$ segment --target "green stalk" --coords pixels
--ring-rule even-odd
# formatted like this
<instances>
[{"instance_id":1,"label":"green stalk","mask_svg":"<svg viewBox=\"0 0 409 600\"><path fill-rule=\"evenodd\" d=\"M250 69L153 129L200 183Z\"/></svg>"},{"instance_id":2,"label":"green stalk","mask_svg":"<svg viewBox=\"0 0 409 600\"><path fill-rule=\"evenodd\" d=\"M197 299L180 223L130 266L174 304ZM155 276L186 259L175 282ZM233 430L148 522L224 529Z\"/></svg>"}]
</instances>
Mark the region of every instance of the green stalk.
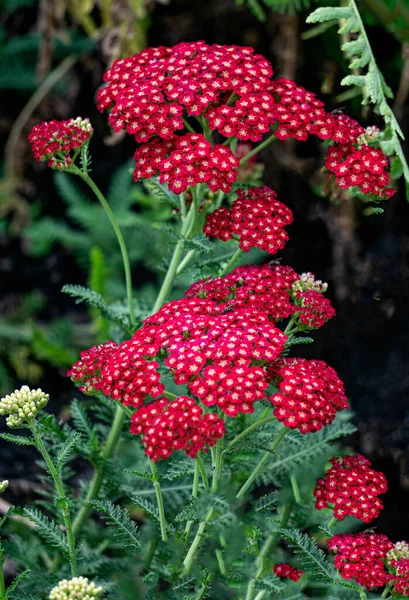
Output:
<instances>
[{"instance_id":1,"label":"green stalk","mask_svg":"<svg viewBox=\"0 0 409 600\"><path fill-rule=\"evenodd\" d=\"M272 416L260 420L256 422L249 426L239 434L231 441L229 443L226 447L223 452L226 453L230 451L234 446L250 433L256 429L271 421L276 420L276 416Z\"/></svg>"},{"instance_id":2,"label":"green stalk","mask_svg":"<svg viewBox=\"0 0 409 600\"><path fill-rule=\"evenodd\" d=\"M295 475L291 475L290 479L292 487L295 500L297 504L302 505L303 503L300 493L297 479L296 479Z\"/></svg>"},{"instance_id":3,"label":"green stalk","mask_svg":"<svg viewBox=\"0 0 409 600\"><path fill-rule=\"evenodd\" d=\"M249 477L243 485L235 497L239 498L243 497L252 484L264 467L270 458L272 454L289 430L287 427L284 427L279 434L273 444L269 451L266 452L263 457L259 462Z\"/></svg>"},{"instance_id":4,"label":"green stalk","mask_svg":"<svg viewBox=\"0 0 409 600\"><path fill-rule=\"evenodd\" d=\"M199 197L196 189L192 187L193 201L187 216L182 221L182 226L180 232L181 238L176 245L173 254L169 267L152 311L153 314L159 310L166 300L168 296L176 275L178 267L181 262L185 245L185 241L189 238L193 231L195 223L195 219L199 204Z\"/></svg>"},{"instance_id":5,"label":"green stalk","mask_svg":"<svg viewBox=\"0 0 409 600\"><path fill-rule=\"evenodd\" d=\"M166 521L164 507L162 492L160 486L159 480L159 476L155 462L149 458L149 463L153 477L152 481L154 486L157 503L158 505L159 515L161 534L162 541L167 541L167 534Z\"/></svg>"},{"instance_id":6,"label":"green stalk","mask_svg":"<svg viewBox=\"0 0 409 600\"><path fill-rule=\"evenodd\" d=\"M192 491L192 496L193 498L197 498L198 494L199 482L200 466L198 461L196 457L195 464L195 466L193 482ZM190 521L187 521L184 534L185 534L186 539L188 538L190 531L194 521L192 520L188 520Z\"/></svg>"},{"instance_id":7,"label":"green stalk","mask_svg":"<svg viewBox=\"0 0 409 600\"><path fill-rule=\"evenodd\" d=\"M222 270L219 275L219 277L222 277L226 275L231 269L235 264L243 252L242 248L237 248L237 249L233 255L225 266Z\"/></svg>"},{"instance_id":8,"label":"green stalk","mask_svg":"<svg viewBox=\"0 0 409 600\"><path fill-rule=\"evenodd\" d=\"M278 541L279 537L277 533L273 531L273 533L269 535L264 544L258 558L258 567L255 578L258 579L262 579L266 570L266 562L268 558ZM281 528L285 527L291 512L291 503L284 504L283 512L280 523Z\"/></svg>"},{"instance_id":9,"label":"green stalk","mask_svg":"<svg viewBox=\"0 0 409 600\"><path fill-rule=\"evenodd\" d=\"M55 466L45 446L34 420L30 420L28 423L31 430L37 446L48 468L48 470L54 482L60 499L62 500L66 500L64 488L58 469ZM65 506L61 510L66 531L69 558L71 569L72 577L76 577L78 572L77 569L77 564L75 544L75 539L69 509L65 501Z\"/></svg>"},{"instance_id":10,"label":"green stalk","mask_svg":"<svg viewBox=\"0 0 409 600\"><path fill-rule=\"evenodd\" d=\"M271 143L276 140L274 133L271 135L262 142L251 151L244 157L240 160L240 165L244 164L251 158L256 154L261 151Z\"/></svg>"},{"instance_id":11,"label":"green stalk","mask_svg":"<svg viewBox=\"0 0 409 600\"><path fill-rule=\"evenodd\" d=\"M329 522L327 526L328 529L333 529L338 522L338 520L333 516Z\"/></svg>"},{"instance_id":12,"label":"green stalk","mask_svg":"<svg viewBox=\"0 0 409 600\"><path fill-rule=\"evenodd\" d=\"M3 570L4 560L4 552L2 547L0 543L0 600L7 600L7 596L6 591L4 574Z\"/></svg>"},{"instance_id":13,"label":"green stalk","mask_svg":"<svg viewBox=\"0 0 409 600\"><path fill-rule=\"evenodd\" d=\"M227 570L224 562L223 553L221 549L217 549L215 552L218 563L219 568L220 572L223 576L226 576L227 574Z\"/></svg>"},{"instance_id":14,"label":"green stalk","mask_svg":"<svg viewBox=\"0 0 409 600\"><path fill-rule=\"evenodd\" d=\"M73 172L81 177L93 191L103 207L108 217L115 232L120 248L122 256L125 274L126 285L128 305L131 324L135 329L136 322L133 305L133 296L132 289L131 272L129 258L124 239L116 218L106 199L100 190L88 174L76 168Z\"/></svg>"},{"instance_id":15,"label":"green stalk","mask_svg":"<svg viewBox=\"0 0 409 600\"><path fill-rule=\"evenodd\" d=\"M114 452L119 441L126 414L121 406L118 406L115 415L113 423L109 432L107 440L101 454L101 464L97 467L91 482L83 505L74 520L73 525L73 529L74 535L78 535L91 512L92 508L89 503L97 497L104 479L106 462L110 459Z\"/></svg>"},{"instance_id":16,"label":"green stalk","mask_svg":"<svg viewBox=\"0 0 409 600\"><path fill-rule=\"evenodd\" d=\"M256 581L255 579L251 579L248 585L247 591L246 595L245 600L252 600L255 589Z\"/></svg>"}]
</instances>

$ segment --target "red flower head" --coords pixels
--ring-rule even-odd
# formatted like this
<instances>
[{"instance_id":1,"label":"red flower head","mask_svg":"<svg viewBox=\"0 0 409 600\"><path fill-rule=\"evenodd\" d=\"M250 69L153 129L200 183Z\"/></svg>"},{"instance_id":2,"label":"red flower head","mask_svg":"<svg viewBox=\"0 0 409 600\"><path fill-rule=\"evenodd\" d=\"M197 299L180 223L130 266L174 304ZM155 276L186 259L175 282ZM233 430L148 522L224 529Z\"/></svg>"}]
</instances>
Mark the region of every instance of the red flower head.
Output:
<instances>
[{"instance_id":1,"label":"red flower head","mask_svg":"<svg viewBox=\"0 0 409 600\"><path fill-rule=\"evenodd\" d=\"M200 134L189 133L183 136L176 136L166 141L156 139L139 147L135 153L134 158L136 162L136 167L134 171L134 180L138 182L140 178L149 178L159 174L161 183L168 183L170 189L176 193L184 192L188 187L205 182L211 190L216 191L221 190L225 192L230 191L232 183L236 180L239 162L230 149L222 145L213 146Z\"/></svg>"},{"instance_id":2,"label":"red flower head","mask_svg":"<svg viewBox=\"0 0 409 600\"><path fill-rule=\"evenodd\" d=\"M156 462L162 458L167 459L175 450L184 450L188 456L194 458L198 452L214 445L216 441L225 435L225 425L223 420L211 413L203 414L202 408L191 398L185 396L181 396L171 402L161 397L156 401L138 409L132 416L131 433L136 434L142 434L142 440L145 446L145 453Z\"/></svg>"},{"instance_id":3,"label":"red flower head","mask_svg":"<svg viewBox=\"0 0 409 600\"><path fill-rule=\"evenodd\" d=\"M47 161L47 166L57 169L67 168L72 163L71 151L80 148L89 141L93 133L93 129L88 119L83 119L79 118L63 121L59 121L53 120L48 122L44 122L34 126L28 138L31 143L34 156L37 161Z\"/></svg>"},{"instance_id":4,"label":"red flower head","mask_svg":"<svg viewBox=\"0 0 409 600\"><path fill-rule=\"evenodd\" d=\"M358 455L356 456L345 456L341 458L334 457L330 461L333 465L327 472L324 478L318 480L314 495L316 499L316 509L321 510L333 504L335 518L341 521L348 515L368 523L378 516L383 506L377 495L387 492L387 483L384 475L370 468L371 464L365 457Z\"/></svg>"},{"instance_id":5,"label":"red flower head","mask_svg":"<svg viewBox=\"0 0 409 600\"><path fill-rule=\"evenodd\" d=\"M257 247L272 254L283 248L289 237L283 228L293 222L292 211L276 199L276 192L265 186L252 188L245 190L237 190L238 199L234 201L230 212L224 208L218 209L207 217L204 233L209 237L217 237L225 241L232 238L234 234L240 236L240 248L247 252L252 247Z\"/></svg>"},{"instance_id":6,"label":"red flower head","mask_svg":"<svg viewBox=\"0 0 409 600\"><path fill-rule=\"evenodd\" d=\"M278 387L280 391L269 398L270 402L275 406L274 413L278 420L291 429L298 428L302 434L320 430L323 426L331 424L335 417L337 411L349 408L347 400L345 396L343 383L338 377L335 370L322 361L308 360L295 358L286 360L283 367L278 371L279 382Z\"/></svg>"},{"instance_id":7,"label":"red flower head","mask_svg":"<svg viewBox=\"0 0 409 600\"><path fill-rule=\"evenodd\" d=\"M288 563L279 563L274 566L274 572L277 577L287 578L295 582L296 582L303 576L304 572L301 570L295 568Z\"/></svg>"},{"instance_id":8,"label":"red flower head","mask_svg":"<svg viewBox=\"0 0 409 600\"><path fill-rule=\"evenodd\" d=\"M393 545L385 535L370 533L359 533L355 534L342 534L336 535L328 540L328 547L336 553L334 563L340 574L344 578L350 580L354 580L359 584L366 587L369 591L376 587L380 587L388 583L393 579L393 575L388 574L385 568L384 560L389 550L393 549Z\"/></svg>"},{"instance_id":9,"label":"red flower head","mask_svg":"<svg viewBox=\"0 0 409 600\"><path fill-rule=\"evenodd\" d=\"M80 360L75 363L67 373L67 376L71 378L76 384L79 384L79 390L86 394L95 395L101 393L102 389L101 371L108 362L109 358L118 350L118 344L110 341L98 346L94 346L80 353Z\"/></svg>"}]
</instances>

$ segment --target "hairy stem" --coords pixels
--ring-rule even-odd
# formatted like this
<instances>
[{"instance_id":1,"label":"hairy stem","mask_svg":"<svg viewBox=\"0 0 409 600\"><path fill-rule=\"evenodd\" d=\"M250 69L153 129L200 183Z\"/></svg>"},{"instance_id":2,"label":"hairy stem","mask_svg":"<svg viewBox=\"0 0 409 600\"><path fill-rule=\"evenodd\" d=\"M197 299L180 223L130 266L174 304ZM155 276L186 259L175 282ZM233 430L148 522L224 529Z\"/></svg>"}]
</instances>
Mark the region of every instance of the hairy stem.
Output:
<instances>
[{"instance_id":1,"label":"hairy stem","mask_svg":"<svg viewBox=\"0 0 409 600\"><path fill-rule=\"evenodd\" d=\"M196 458L195 462L195 466L193 482L192 489L192 498L197 498L198 494L199 482L200 467L197 458ZM190 520L186 522L185 533L186 540L188 538L190 531L194 521L193 520Z\"/></svg>"},{"instance_id":2,"label":"hairy stem","mask_svg":"<svg viewBox=\"0 0 409 600\"><path fill-rule=\"evenodd\" d=\"M29 425L37 446L48 468L48 470L55 484L59 498L64 505L61 510L66 531L69 558L72 576L76 577L78 572L77 567L77 563L75 543L75 538L69 509L66 500L64 488L58 468L54 464L45 446L34 420L30 420Z\"/></svg>"},{"instance_id":3,"label":"hairy stem","mask_svg":"<svg viewBox=\"0 0 409 600\"><path fill-rule=\"evenodd\" d=\"M239 491L236 496L238 498L243 497L254 481L262 470L281 441L289 430L287 427L284 427L279 434L273 444L269 451L266 452L253 471L247 480L243 485Z\"/></svg>"},{"instance_id":4,"label":"hairy stem","mask_svg":"<svg viewBox=\"0 0 409 600\"><path fill-rule=\"evenodd\" d=\"M116 235L121 251L125 274L126 287L129 312L131 324L135 329L136 322L133 305L133 299L131 273L129 258L124 239L116 218L112 210L104 196L93 180L89 177L90 176L77 168L74 172L80 176L84 180L94 193L103 207L110 221Z\"/></svg>"},{"instance_id":5,"label":"hairy stem","mask_svg":"<svg viewBox=\"0 0 409 600\"><path fill-rule=\"evenodd\" d=\"M116 448L119 441L126 414L121 406L118 406L115 415L113 423L109 432L107 440L101 454L101 464L97 468L92 479L83 505L73 521L73 529L74 535L78 535L87 519L92 511L92 507L89 503L97 497L104 479L106 462L111 458Z\"/></svg>"}]
</instances>

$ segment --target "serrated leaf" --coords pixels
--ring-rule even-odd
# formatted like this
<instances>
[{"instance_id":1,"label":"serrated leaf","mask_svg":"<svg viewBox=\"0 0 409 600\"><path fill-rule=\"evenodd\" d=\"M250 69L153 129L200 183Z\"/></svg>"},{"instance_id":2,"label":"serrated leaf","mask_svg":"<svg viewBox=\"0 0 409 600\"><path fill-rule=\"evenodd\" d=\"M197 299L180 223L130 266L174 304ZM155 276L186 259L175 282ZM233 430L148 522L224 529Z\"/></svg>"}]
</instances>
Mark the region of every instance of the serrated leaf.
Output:
<instances>
[{"instance_id":1,"label":"serrated leaf","mask_svg":"<svg viewBox=\"0 0 409 600\"><path fill-rule=\"evenodd\" d=\"M158 198L171 204L173 207L180 208L180 204L178 196L170 190L167 184L162 184L157 178L151 177L153 178L143 180L143 184L147 192L152 196Z\"/></svg>"},{"instance_id":2,"label":"serrated leaf","mask_svg":"<svg viewBox=\"0 0 409 600\"><path fill-rule=\"evenodd\" d=\"M18 445L27 446L31 445L36 446L36 443L33 437L29 436L21 436L8 433L0 433L0 438L5 440L6 441L14 443Z\"/></svg>"},{"instance_id":3,"label":"serrated leaf","mask_svg":"<svg viewBox=\"0 0 409 600\"><path fill-rule=\"evenodd\" d=\"M277 500L278 492L275 491L264 495L259 498L258 499L256 503L255 509L257 512L266 510L270 510L276 506Z\"/></svg>"},{"instance_id":4,"label":"serrated leaf","mask_svg":"<svg viewBox=\"0 0 409 600\"><path fill-rule=\"evenodd\" d=\"M126 329L130 328L131 325L129 316L119 312L115 311L114 307L107 304L101 295L101 294L82 286L78 285L64 285L61 291L76 299L76 305L82 302L86 302L91 306L97 309L100 313L102 317L111 322L119 324Z\"/></svg>"},{"instance_id":5,"label":"serrated leaf","mask_svg":"<svg viewBox=\"0 0 409 600\"><path fill-rule=\"evenodd\" d=\"M69 460L71 456L74 451L76 446L80 441L81 437L81 433L77 432L70 432L70 433L66 440L59 449L56 458L56 465L58 469L61 469Z\"/></svg>"},{"instance_id":6,"label":"serrated leaf","mask_svg":"<svg viewBox=\"0 0 409 600\"><path fill-rule=\"evenodd\" d=\"M68 555L68 547L66 539L59 526L55 522L51 520L38 510L34 508L29 508L25 507L23 510L23 514L33 522L37 526L37 530L40 536L48 543L59 550L66 558Z\"/></svg>"},{"instance_id":7,"label":"serrated leaf","mask_svg":"<svg viewBox=\"0 0 409 600\"><path fill-rule=\"evenodd\" d=\"M342 79L340 83L342 86L353 85L360 87L364 87L366 84L366 76L358 75L348 75Z\"/></svg>"},{"instance_id":8,"label":"serrated leaf","mask_svg":"<svg viewBox=\"0 0 409 600\"><path fill-rule=\"evenodd\" d=\"M20 582L24 579L31 573L31 569L27 569L15 577L7 589L6 593L8 594L12 593L16 589Z\"/></svg>"},{"instance_id":9,"label":"serrated leaf","mask_svg":"<svg viewBox=\"0 0 409 600\"><path fill-rule=\"evenodd\" d=\"M109 526L112 527L114 536L118 542L122 543L125 548L129 548L135 551L140 547L138 528L136 524L131 519L127 510L108 501L91 501L90 503L97 511L103 515L102 517Z\"/></svg>"},{"instance_id":10,"label":"serrated leaf","mask_svg":"<svg viewBox=\"0 0 409 600\"><path fill-rule=\"evenodd\" d=\"M353 12L351 8L347 7L320 7L314 11L307 17L306 22L309 23L313 23L329 21L337 21L341 19L348 19L353 17Z\"/></svg>"},{"instance_id":11,"label":"serrated leaf","mask_svg":"<svg viewBox=\"0 0 409 600\"><path fill-rule=\"evenodd\" d=\"M323 551L319 549L314 538L295 530L281 528L277 530L280 536L284 538L289 544L290 548L299 556L302 567L309 573L313 574L318 580L333 583L337 576L337 572L334 567L327 559Z\"/></svg>"},{"instance_id":12,"label":"serrated leaf","mask_svg":"<svg viewBox=\"0 0 409 600\"><path fill-rule=\"evenodd\" d=\"M382 101L382 86L381 81L377 67L372 63L371 63L367 74L365 80L366 92L370 99L373 104L377 104Z\"/></svg>"},{"instance_id":13,"label":"serrated leaf","mask_svg":"<svg viewBox=\"0 0 409 600\"><path fill-rule=\"evenodd\" d=\"M158 509L150 502L144 498L140 496L135 496L131 499L134 504L140 508L149 516L156 522L159 524L160 522L160 517ZM166 526L170 533L175 534L175 529L171 524L167 522Z\"/></svg>"},{"instance_id":14,"label":"serrated leaf","mask_svg":"<svg viewBox=\"0 0 409 600\"><path fill-rule=\"evenodd\" d=\"M142 472L137 470L129 469L124 469L124 472L133 475L135 475L142 478L152 481L152 474L151 474L148 472Z\"/></svg>"}]
</instances>

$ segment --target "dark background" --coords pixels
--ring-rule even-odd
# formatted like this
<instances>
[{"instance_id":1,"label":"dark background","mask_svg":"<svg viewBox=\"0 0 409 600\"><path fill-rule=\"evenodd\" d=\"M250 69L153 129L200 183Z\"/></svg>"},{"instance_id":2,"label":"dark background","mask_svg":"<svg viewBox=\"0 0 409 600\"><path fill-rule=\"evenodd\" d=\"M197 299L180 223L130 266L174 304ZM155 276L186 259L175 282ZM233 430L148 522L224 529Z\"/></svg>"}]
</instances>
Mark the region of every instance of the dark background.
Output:
<instances>
[{"instance_id":1,"label":"dark background","mask_svg":"<svg viewBox=\"0 0 409 600\"><path fill-rule=\"evenodd\" d=\"M8 0L1 17L0 41L3 52L0 61L1 112L0 117L3 175L0 185L0 386L2 395L27 382L50 393L53 399L50 409L63 414L74 388L65 377L69 357L59 355L32 338L37 330L53 345L64 347L64 323L80 334L66 342L74 358L80 349L92 345L81 336L81 326L87 333L88 311L60 293L63 282L87 284L86 270L80 267L69 244L55 243L44 256L33 256L30 228L46 216L66 220L66 206L57 193L51 171L33 162L27 136L33 124L45 120L89 116L96 131L92 146L94 179L105 190L113 172L133 155L133 140L110 134L105 116L97 112L94 100L104 71L115 56L128 55L148 45L168 45L201 39L209 43L252 45L272 62L276 75L290 78L322 98L329 109L341 109L365 124L381 124L370 108L361 106L361 97L346 99L340 81L347 72L335 26L321 35L303 41L302 34L308 30L306 2L272 2L265 10L265 22L259 21L246 5L238 7L234 0L172 0L168 3L141 2L140 13L132 11L125 0L112 2L112 22L105 26L98 5L88 7L97 32L88 24L87 15L72 10L73 2L38 3L32 0ZM329 283L329 294L338 315L314 336L317 343L300 351L306 356L323 359L335 368L345 383L359 431L350 443L387 474L390 489L378 527L394 539L409 536L409 521L401 518L409 499L409 206L401 185L396 195L384 205L385 214L366 216L363 205L341 193L337 198L322 197L315 192L322 182L322 151L316 141L300 144L290 141L272 146L261 154L265 182L276 190L280 199L294 211L295 222L290 229L290 241L281 256L298 272L310 270ZM404 132L409 135L409 48L408 39L409 2L400 3L401 14L393 13L391 1L359 3L375 55L388 84L398 93L393 107ZM21 134L9 143L14 123L47 75L73 54L80 56L21 123ZM0 478L18 479L28 474L25 451L1 444ZM135 288L157 277L146 264L135 264L132 274ZM276 6L292 5L294 11L279 12Z\"/></svg>"}]
</instances>

